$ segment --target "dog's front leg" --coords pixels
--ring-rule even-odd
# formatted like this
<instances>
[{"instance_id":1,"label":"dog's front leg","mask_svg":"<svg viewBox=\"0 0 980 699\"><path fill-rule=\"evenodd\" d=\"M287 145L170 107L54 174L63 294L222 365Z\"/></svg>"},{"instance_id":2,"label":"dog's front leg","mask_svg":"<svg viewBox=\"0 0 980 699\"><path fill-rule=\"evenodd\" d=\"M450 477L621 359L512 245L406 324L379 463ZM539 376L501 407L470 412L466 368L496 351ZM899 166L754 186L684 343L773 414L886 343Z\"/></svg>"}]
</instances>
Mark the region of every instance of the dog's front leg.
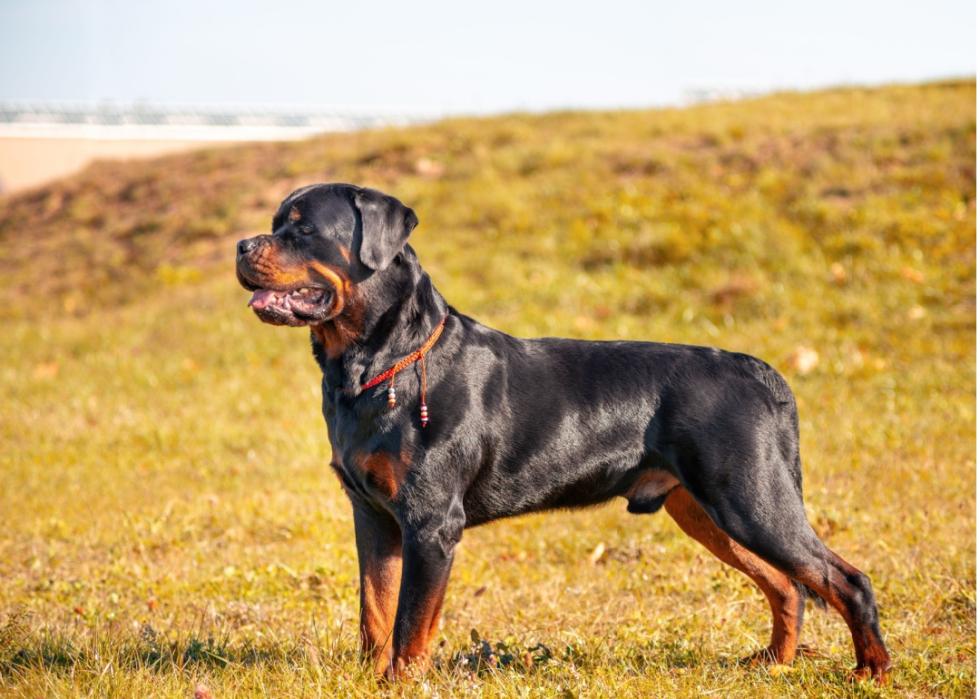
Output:
<instances>
[{"instance_id":1,"label":"dog's front leg","mask_svg":"<svg viewBox=\"0 0 980 699\"><path fill-rule=\"evenodd\" d=\"M455 546L461 537L462 527L446 521L436 528L405 532L403 539L403 569L394 634L394 652L390 678L404 673L410 668L420 672L427 668L430 642L438 629L439 619L452 564Z\"/></svg>"},{"instance_id":2,"label":"dog's front leg","mask_svg":"<svg viewBox=\"0 0 980 699\"><path fill-rule=\"evenodd\" d=\"M365 504L354 503L355 534L360 574L360 635L364 654L373 661L375 670L379 675L390 671L392 640L402 565L402 545L400 528L392 517Z\"/></svg>"}]
</instances>

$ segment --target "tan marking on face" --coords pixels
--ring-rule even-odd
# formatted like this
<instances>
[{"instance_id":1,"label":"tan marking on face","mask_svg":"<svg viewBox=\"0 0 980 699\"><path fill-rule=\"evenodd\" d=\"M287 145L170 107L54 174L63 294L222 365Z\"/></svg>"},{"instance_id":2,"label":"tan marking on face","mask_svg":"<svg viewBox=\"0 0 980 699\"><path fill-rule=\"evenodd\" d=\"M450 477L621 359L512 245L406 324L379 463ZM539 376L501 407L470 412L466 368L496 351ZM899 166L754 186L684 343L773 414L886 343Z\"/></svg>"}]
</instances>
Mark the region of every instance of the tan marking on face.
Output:
<instances>
[{"instance_id":1,"label":"tan marking on face","mask_svg":"<svg viewBox=\"0 0 980 699\"><path fill-rule=\"evenodd\" d=\"M266 288L271 288L309 285L310 280L307 269L302 265L289 265L285 263L274 244L266 244L247 258L247 262L255 277L252 281Z\"/></svg>"},{"instance_id":2,"label":"tan marking on face","mask_svg":"<svg viewBox=\"0 0 980 699\"><path fill-rule=\"evenodd\" d=\"M321 324L311 326L311 333L323 346L328 357L335 360L359 337L363 327L363 308L356 290L356 285L352 283L346 271L338 267L315 260L304 261L300 264L289 264L284 261L275 243L268 243L247 258L250 273L246 276L254 283L265 288L283 288L309 286L326 282L333 288L331 306L328 310L330 319ZM341 255L346 259L350 258L350 250L343 246L337 245Z\"/></svg>"},{"instance_id":3,"label":"tan marking on face","mask_svg":"<svg viewBox=\"0 0 980 699\"><path fill-rule=\"evenodd\" d=\"M310 286L322 280L312 278L311 270L333 287L333 291L329 316L334 317L341 313L348 297L352 293L353 286L345 272L336 267L313 260L298 264L289 264L284 261L275 244L266 244L248 258L248 264L251 269L254 282L268 288L276 288Z\"/></svg>"},{"instance_id":4,"label":"tan marking on face","mask_svg":"<svg viewBox=\"0 0 980 699\"><path fill-rule=\"evenodd\" d=\"M328 358L334 359L338 357L359 338L363 327L363 307L353 285L349 285L349 290L345 295L345 300L343 311L328 321L311 327L312 334L323 347Z\"/></svg>"},{"instance_id":5,"label":"tan marking on face","mask_svg":"<svg viewBox=\"0 0 980 699\"><path fill-rule=\"evenodd\" d=\"M334 317L340 314L343 309L346 299L351 289L351 284L348 278L341 272L335 268L321 263L317 261L311 261L309 267L317 273L328 280L334 288L333 301L329 316Z\"/></svg>"},{"instance_id":6,"label":"tan marking on face","mask_svg":"<svg viewBox=\"0 0 980 699\"><path fill-rule=\"evenodd\" d=\"M288 214L288 221L295 223L301 219L301 214L296 206L292 206Z\"/></svg>"},{"instance_id":7,"label":"tan marking on face","mask_svg":"<svg viewBox=\"0 0 980 699\"><path fill-rule=\"evenodd\" d=\"M343 354L346 348L350 346L359 335L349 324L336 320L311 327L311 332L323 347L328 358L335 359Z\"/></svg>"}]
</instances>

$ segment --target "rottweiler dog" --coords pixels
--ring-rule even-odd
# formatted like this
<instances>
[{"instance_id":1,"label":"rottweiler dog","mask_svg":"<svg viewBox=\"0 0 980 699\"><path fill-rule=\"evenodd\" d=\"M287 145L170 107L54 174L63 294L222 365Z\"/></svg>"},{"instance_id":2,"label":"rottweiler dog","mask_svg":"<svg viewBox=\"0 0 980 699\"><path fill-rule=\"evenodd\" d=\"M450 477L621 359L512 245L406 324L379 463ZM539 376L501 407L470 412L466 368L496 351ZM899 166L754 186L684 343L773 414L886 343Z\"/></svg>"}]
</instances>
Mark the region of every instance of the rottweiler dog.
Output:
<instances>
[{"instance_id":1,"label":"rottweiler dog","mask_svg":"<svg viewBox=\"0 0 980 699\"><path fill-rule=\"evenodd\" d=\"M653 514L663 507L682 529L721 560L746 574L763 592L771 607L773 626L769 645L749 658L756 661L788 664L796 656L806 596L822 600L841 614L850 629L857 658L856 676L884 680L891 662L880 632L877 607L869 578L829 549L817 536L804 513L796 404L787 382L771 366L751 356L703 347L647 342L517 338L485 326L448 305L406 241L419 221L413 211L395 198L375 190L347 184L316 184L294 191L281 204L272 221L272 232L237 243L238 281L253 294L249 306L265 323L310 327L313 354L322 371L322 409L332 450L331 465L352 503L360 576L360 631L363 648L379 673L392 677L427 663L429 643L436 631L457 543L466 529L501 518L550 509L589 506L622 496L630 513Z\"/></svg>"}]
</instances>

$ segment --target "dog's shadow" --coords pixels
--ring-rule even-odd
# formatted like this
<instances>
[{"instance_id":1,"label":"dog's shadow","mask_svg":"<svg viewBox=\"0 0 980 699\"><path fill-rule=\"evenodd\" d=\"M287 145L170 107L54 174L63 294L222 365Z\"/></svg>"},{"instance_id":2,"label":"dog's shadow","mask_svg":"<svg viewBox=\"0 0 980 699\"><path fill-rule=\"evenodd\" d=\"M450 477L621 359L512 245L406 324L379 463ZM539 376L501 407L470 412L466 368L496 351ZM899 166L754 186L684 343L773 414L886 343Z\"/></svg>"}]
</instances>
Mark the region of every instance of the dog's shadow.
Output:
<instances>
[{"instance_id":1,"label":"dog's shadow","mask_svg":"<svg viewBox=\"0 0 980 699\"><path fill-rule=\"evenodd\" d=\"M793 667L768 665L754 661L755 656L725 656L705 658L695 644L683 640L638 646L628 654L627 664L629 673L639 676L698 670L715 677L731 674L734 679L739 672L792 682L815 674L832 676L834 680L843 682L847 675L846 668L840 667L827 656L805 646ZM573 667L580 671L599 670L599 666L609 662L607 657L598 657L587 649L571 645L556 649L541 643L532 646L523 646L510 641L493 641L481 638L475 630L471 633L471 643L449 651L443 646L435 665L441 671L476 677L505 674L527 675L545 671L549 668Z\"/></svg>"}]
</instances>

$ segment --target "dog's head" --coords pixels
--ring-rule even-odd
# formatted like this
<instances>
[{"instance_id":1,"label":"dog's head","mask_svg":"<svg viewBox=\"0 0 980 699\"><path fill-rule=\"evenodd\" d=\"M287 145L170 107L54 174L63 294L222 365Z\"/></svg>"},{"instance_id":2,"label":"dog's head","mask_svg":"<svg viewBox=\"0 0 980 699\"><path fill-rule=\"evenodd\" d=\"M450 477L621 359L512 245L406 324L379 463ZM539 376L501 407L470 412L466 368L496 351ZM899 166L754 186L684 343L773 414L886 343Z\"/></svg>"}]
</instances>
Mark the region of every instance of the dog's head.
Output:
<instances>
[{"instance_id":1,"label":"dog's head","mask_svg":"<svg viewBox=\"0 0 980 699\"><path fill-rule=\"evenodd\" d=\"M239 282L254 294L249 304L261 320L271 324L298 326L323 324L335 318L356 298L358 285L389 266L405 245L418 220L413 211L395 198L374 190L345 184L318 184L296 190L283 201L273 219L272 233L243 240L238 243L236 269Z\"/></svg>"}]
</instances>

